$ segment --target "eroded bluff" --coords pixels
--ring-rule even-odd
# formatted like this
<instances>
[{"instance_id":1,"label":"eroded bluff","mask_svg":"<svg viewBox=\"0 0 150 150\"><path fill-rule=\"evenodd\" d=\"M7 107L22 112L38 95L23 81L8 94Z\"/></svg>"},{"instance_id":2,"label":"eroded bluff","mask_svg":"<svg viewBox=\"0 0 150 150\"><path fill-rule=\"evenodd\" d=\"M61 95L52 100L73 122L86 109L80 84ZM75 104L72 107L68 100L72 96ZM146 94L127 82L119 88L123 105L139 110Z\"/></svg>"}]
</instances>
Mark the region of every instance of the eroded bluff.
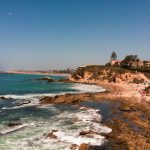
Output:
<instances>
[{"instance_id":1,"label":"eroded bluff","mask_svg":"<svg viewBox=\"0 0 150 150\"><path fill-rule=\"evenodd\" d=\"M72 74L70 78L68 78L69 81L80 82L94 83L97 82L114 83L121 83L125 82L132 83L142 83L148 81L148 80L144 75L144 74L137 72L124 69L120 68L109 67L101 66L87 66L80 68L80 67Z\"/></svg>"}]
</instances>

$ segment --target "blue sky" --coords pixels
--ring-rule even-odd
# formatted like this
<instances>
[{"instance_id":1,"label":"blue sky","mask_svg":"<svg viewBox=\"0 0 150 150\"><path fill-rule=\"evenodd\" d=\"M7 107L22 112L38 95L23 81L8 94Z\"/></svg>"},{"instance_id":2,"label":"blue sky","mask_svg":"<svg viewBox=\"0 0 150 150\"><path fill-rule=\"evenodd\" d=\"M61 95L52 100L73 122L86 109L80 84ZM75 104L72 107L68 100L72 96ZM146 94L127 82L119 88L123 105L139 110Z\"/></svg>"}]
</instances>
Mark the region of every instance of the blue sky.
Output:
<instances>
[{"instance_id":1,"label":"blue sky","mask_svg":"<svg viewBox=\"0 0 150 150\"><path fill-rule=\"evenodd\" d=\"M70 67L73 68L83 64L104 64L108 61L112 51L116 51L120 60L127 54L138 54L141 59L150 59L150 0L0 0L0 70L13 69L62 69Z\"/></svg>"}]
</instances>

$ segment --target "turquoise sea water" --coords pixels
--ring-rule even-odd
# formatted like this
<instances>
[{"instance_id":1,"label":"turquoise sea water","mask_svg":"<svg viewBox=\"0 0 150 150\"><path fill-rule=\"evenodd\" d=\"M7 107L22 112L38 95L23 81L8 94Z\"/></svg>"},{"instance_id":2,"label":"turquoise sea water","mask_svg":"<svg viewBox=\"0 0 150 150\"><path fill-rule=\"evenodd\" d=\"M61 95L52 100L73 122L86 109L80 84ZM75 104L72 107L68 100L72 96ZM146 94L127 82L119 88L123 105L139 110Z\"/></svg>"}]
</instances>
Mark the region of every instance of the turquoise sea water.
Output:
<instances>
[{"instance_id":1,"label":"turquoise sea water","mask_svg":"<svg viewBox=\"0 0 150 150\"><path fill-rule=\"evenodd\" d=\"M40 98L47 95L50 96L67 93L88 92L99 92L105 90L100 87L93 85L54 82L50 83L40 80L34 80L38 78L50 77L56 80L60 79L65 77L57 76L27 75L3 74L0 74L0 96L3 96L9 99L4 100L0 100L0 150L59 150L64 149L68 150L71 145L74 144L80 145L82 143L86 143L97 144L98 141L100 146L105 140L103 136L99 135L95 135L95 137L90 138L79 136L79 132L82 130L93 129L98 132L108 133L111 129L97 123L97 120L101 120L101 115L97 113L97 110L87 109L80 109L74 106L66 105L48 105L42 106L38 104ZM55 133L58 138L56 139L50 139L46 138L47 134L53 130L58 130ZM17 121L20 125L8 127L8 123L16 123ZM29 104L17 105L23 102L27 101L27 100L31 102Z\"/></svg>"},{"instance_id":2,"label":"turquoise sea water","mask_svg":"<svg viewBox=\"0 0 150 150\"><path fill-rule=\"evenodd\" d=\"M28 94L45 93L53 93L77 91L78 90L72 89L70 89L71 84L67 83L59 83L55 82L49 83L45 81L43 81L33 80L36 79L46 77L50 77L57 80L66 77L60 76L52 76L34 75L26 75L20 74L22 75L8 74L0 74L0 95L15 94L20 94L20 95L24 94Z\"/></svg>"}]
</instances>

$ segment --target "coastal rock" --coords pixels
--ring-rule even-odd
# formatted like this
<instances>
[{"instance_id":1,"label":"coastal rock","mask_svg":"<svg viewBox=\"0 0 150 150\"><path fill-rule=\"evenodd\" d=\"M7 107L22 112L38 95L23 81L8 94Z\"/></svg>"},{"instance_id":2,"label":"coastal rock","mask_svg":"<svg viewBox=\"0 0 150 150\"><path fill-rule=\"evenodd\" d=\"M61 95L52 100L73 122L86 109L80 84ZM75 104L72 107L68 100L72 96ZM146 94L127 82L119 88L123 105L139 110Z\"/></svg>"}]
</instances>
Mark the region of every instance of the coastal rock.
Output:
<instances>
[{"instance_id":1,"label":"coastal rock","mask_svg":"<svg viewBox=\"0 0 150 150\"><path fill-rule=\"evenodd\" d=\"M58 95L54 97L46 96L40 99L39 102L41 104L75 104L75 105L80 103L80 102L92 99L93 100L99 100L110 99L114 99L116 100L117 98L117 94L116 96L115 94L113 98L111 94L109 93L111 92L106 91L108 92L92 93L86 93L74 94L70 94Z\"/></svg>"},{"instance_id":2,"label":"coastal rock","mask_svg":"<svg viewBox=\"0 0 150 150\"><path fill-rule=\"evenodd\" d=\"M78 149L78 145L77 144L73 144L70 146L70 150L77 150Z\"/></svg>"},{"instance_id":3,"label":"coastal rock","mask_svg":"<svg viewBox=\"0 0 150 150\"><path fill-rule=\"evenodd\" d=\"M93 134L97 133L96 132L92 130L88 130L86 131L82 131L78 134L81 135Z\"/></svg>"},{"instance_id":4,"label":"coastal rock","mask_svg":"<svg viewBox=\"0 0 150 150\"><path fill-rule=\"evenodd\" d=\"M31 101L29 100L24 100L26 101L22 101L18 103L17 102L17 106L19 106L31 103Z\"/></svg>"},{"instance_id":5,"label":"coastal rock","mask_svg":"<svg viewBox=\"0 0 150 150\"><path fill-rule=\"evenodd\" d=\"M22 123L20 122L9 122L8 125L8 127L12 127L20 125L22 125Z\"/></svg>"},{"instance_id":6,"label":"coastal rock","mask_svg":"<svg viewBox=\"0 0 150 150\"><path fill-rule=\"evenodd\" d=\"M82 94L70 94L69 93L62 95L58 95L54 97L46 96L42 98L39 100L40 104L76 104L82 101L83 100L87 99L89 95L88 93Z\"/></svg>"},{"instance_id":7,"label":"coastal rock","mask_svg":"<svg viewBox=\"0 0 150 150\"><path fill-rule=\"evenodd\" d=\"M82 143L79 147L79 150L89 150L89 144Z\"/></svg>"},{"instance_id":8,"label":"coastal rock","mask_svg":"<svg viewBox=\"0 0 150 150\"><path fill-rule=\"evenodd\" d=\"M20 125L16 125L12 126L7 129L0 131L0 135L5 135L19 130L23 129L29 125L23 124L25 125L22 124Z\"/></svg>"},{"instance_id":9,"label":"coastal rock","mask_svg":"<svg viewBox=\"0 0 150 150\"><path fill-rule=\"evenodd\" d=\"M65 78L57 80L57 82L69 82L68 78Z\"/></svg>"},{"instance_id":10,"label":"coastal rock","mask_svg":"<svg viewBox=\"0 0 150 150\"><path fill-rule=\"evenodd\" d=\"M42 78L35 79L33 80L41 81L54 82L55 82L55 80L49 77L46 77Z\"/></svg>"},{"instance_id":11,"label":"coastal rock","mask_svg":"<svg viewBox=\"0 0 150 150\"><path fill-rule=\"evenodd\" d=\"M118 108L122 111L131 111L130 107L128 106L122 106Z\"/></svg>"},{"instance_id":12,"label":"coastal rock","mask_svg":"<svg viewBox=\"0 0 150 150\"><path fill-rule=\"evenodd\" d=\"M128 105L123 105L118 108L122 111L128 111L126 112L131 111L137 111L137 108L136 107L131 105L132 106Z\"/></svg>"},{"instance_id":13,"label":"coastal rock","mask_svg":"<svg viewBox=\"0 0 150 150\"><path fill-rule=\"evenodd\" d=\"M2 97L1 95L0 100L7 100L7 98L3 96Z\"/></svg>"},{"instance_id":14,"label":"coastal rock","mask_svg":"<svg viewBox=\"0 0 150 150\"><path fill-rule=\"evenodd\" d=\"M54 99L53 101L54 98L52 97L46 96L44 97L39 100L41 104L45 103L50 104L54 103Z\"/></svg>"},{"instance_id":15,"label":"coastal rock","mask_svg":"<svg viewBox=\"0 0 150 150\"><path fill-rule=\"evenodd\" d=\"M103 66L98 66L92 65L94 66L86 66L82 68L79 68L67 79L73 82L77 82L92 83L126 83L142 83L149 80L144 76L144 74L120 68L109 67Z\"/></svg>"},{"instance_id":16,"label":"coastal rock","mask_svg":"<svg viewBox=\"0 0 150 150\"><path fill-rule=\"evenodd\" d=\"M54 132L51 132L47 134L46 138L56 139L58 137L52 133Z\"/></svg>"}]
</instances>

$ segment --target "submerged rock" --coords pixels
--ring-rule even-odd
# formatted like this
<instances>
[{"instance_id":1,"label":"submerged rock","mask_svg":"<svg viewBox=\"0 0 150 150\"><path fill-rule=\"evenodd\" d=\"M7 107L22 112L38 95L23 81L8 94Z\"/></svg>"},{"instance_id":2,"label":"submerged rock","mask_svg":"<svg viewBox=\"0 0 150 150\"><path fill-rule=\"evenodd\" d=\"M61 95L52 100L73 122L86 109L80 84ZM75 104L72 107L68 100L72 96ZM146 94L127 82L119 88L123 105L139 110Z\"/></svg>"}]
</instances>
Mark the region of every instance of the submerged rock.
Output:
<instances>
[{"instance_id":1,"label":"submerged rock","mask_svg":"<svg viewBox=\"0 0 150 150\"><path fill-rule=\"evenodd\" d=\"M3 96L2 97L1 95L0 100L7 100L7 98Z\"/></svg>"},{"instance_id":2,"label":"submerged rock","mask_svg":"<svg viewBox=\"0 0 150 150\"><path fill-rule=\"evenodd\" d=\"M86 131L82 131L78 134L81 135L93 134L97 133L96 132L92 130L88 130Z\"/></svg>"},{"instance_id":3,"label":"submerged rock","mask_svg":"<svg viewBox=\"0 0 150 150\"><path fill-rule=\"evenodd\" d=\"M133 106L123 105L118 108L122 111L137 111L137 107L136 109L135 106Z\"/></svg>"},{"instance_id":4,"label":"submerged rock","mask_svg":"<svg viewBox=\"0 0 150 150\"><path fill-rule=\"evenodd\" d=\"M52 133L54 132L51 132L47 134L46 138L56 139L58 137Z\"/></svg>"},{"instance_id":5,"label":"submerged rock","mask_svg":"<svg viewBox=\"0 0 150 150\"><path fill-rule=\"evenodd\" d=\"M122 111L131 111L130 107L128 106L122 106L118 108Z\"/></svg>"},{"instance_id":6,"label":"submerged rock","mask_svg":"<svg viewBox=\"0 0 150 150\"><path fill-rule=\"evenodd\" d=\"M31 103L31 101L29 100L25 100L27 101L24 101L17 103L17 106L21 106L22 105Z\"/></svg>"},{"instance_id":7,"label":"submerged rock","mask_svg":"<svg viewBox=\"0 0 150 150\"><path fill-rule=\"evenodd\" d=\"M8 127L12 127L20 125L22 125L22 123L17 121L18 122L10 122L8 123Z\"/></svg>"},{"instance_id":8,"label":"submerged rock","mask_svg":"<svg viewBox=\"0 0 150 150\"><path fill-rule=\"evenodd\" d=\"M69 79L67 78L62 78L64 79L59 79L58 82L69 82Z\"/></svg>"},{"instance_id":9,"label":"submerged rock","mask_svg":"<svg viewBox=\"0 0 150 150\"><path fill-rule=\"evenodd\" d=\"M41 81L39 80L50 82L55 82L55 80L49 77L45 77L43 78L33 79L39 81Z\"/></svg>"},{"instance_id":10,"label":"submerged rock","mask_svg":"<svg viewBox=\"0 0 150 150\"><path fill-rule=\"evenodd\" d=\"M0 131L0 135L4 135L17 131L22 129L28 126L29 125L23 124L25 125L20 124L22 125L18 125L12 126L2 131Z\"/></svg>"}]
</instances>

